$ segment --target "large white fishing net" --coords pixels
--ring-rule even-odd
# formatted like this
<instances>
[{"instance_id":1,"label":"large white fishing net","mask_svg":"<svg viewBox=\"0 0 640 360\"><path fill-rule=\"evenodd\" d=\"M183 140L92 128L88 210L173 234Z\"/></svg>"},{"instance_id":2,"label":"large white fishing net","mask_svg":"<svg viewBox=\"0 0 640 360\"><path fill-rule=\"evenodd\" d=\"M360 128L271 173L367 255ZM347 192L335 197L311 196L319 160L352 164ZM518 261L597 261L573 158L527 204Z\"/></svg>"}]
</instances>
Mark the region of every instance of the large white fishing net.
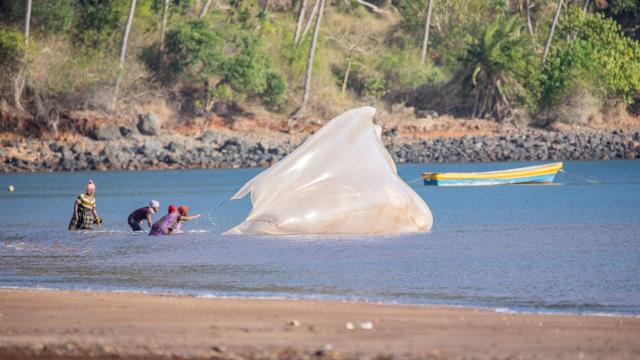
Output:
<instances>
[{"instance_id":1,"label":"large white fishing net","mask_svg":"<svg viewBox=\"0 0 640 360\"><path fill-rule=\"evenodd\" d=\"M363 234L402 233L431 230L432 225L432 214L425 201L408 186L397 174L396 166L381 142L381 128L373 123L375 108L364 107L348 111L330 121L289 155L245 184L231 199L239 199L250 193L253 208L244 222L226 232L226 234Z\"/></svg>"}]
</instances>

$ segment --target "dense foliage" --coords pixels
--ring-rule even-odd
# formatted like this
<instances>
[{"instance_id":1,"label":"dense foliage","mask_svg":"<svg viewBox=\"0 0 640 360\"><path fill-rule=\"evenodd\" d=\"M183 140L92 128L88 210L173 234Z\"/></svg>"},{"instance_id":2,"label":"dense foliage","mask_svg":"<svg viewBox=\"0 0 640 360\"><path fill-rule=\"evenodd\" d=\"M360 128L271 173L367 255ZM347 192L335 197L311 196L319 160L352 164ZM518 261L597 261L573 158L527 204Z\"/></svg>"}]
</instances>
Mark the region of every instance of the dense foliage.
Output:
<instances>
[{"instance_id":1,"label":"dense foliage","mask_svg":"<svg viewBox=\"0 0 640 360\"><path fill-rule=\"evenodd\" d=\"M314 63L312 100L318 112L369 103L389 106L402 102L419 110L434 110L462 116L507 119L517 110L533 119L569 102L577 94L589 93L603 104L609 101L640 104L640 49L639 34L640 6L636 0L592 1L585 14L582 1L569 1L562 13L544 67L541 59L557 2L553 0L506 1L502 0L434 0L427 59L423 65L420 58L428 0L370 1L380 9L373 11L356 2L336 2L326 8ZM124 65L121 107L161 98L176 104L181 111L199 113L219 110L218 104L261 107L284 114L296 108L301 94L311 31L307 30L298 45L293 40L299 1L289 0L266 2L255 0L213 1L207 13L201 12L205 0L170 0L164 44L160 44L164 0L138 0ZM0 95L12 104L13 79L19 72L27 75L24 104L32 104L31 94L37 94L40 102L53 107L107 109L106 99L114 86L123 31L131 0L33 0L29 55L26 59L23 32L26 1L0 0ZM309 17L315 2L308 0L304 27L314 26Z\"/></svg>"},{"instance_id":2,"label":"dense foliage","mask_svg":"<svg viewBox=\"0 0 640 360\"><path fill-rule=\"evenodd\" d=\"M559 35L572 38L562 47L557 47L546 70L546 75L550 81L546 81L547 89L545 95L550 102L559 100L569 87L579 82L585 86L591 86L593 91L607 97L618 97L630 103L640 92L640 43L624 36L619 24L598 14L585 16L577 8L572 8L565 16Z\"/></svg>"},{"instance_id":3,"label":"dense foliage","mask_svg":"<svg viewBox=\"0 0 640 360\"><path fill-rule=\"evenodd\" d=\"M525 26L517 15L506 18L500 17L478 30L477 35L469 46L466 54L462 59L461 76L464 87L472 96L472 116L485 117L492 116L500 120L511 110L512 104L523 106L531 105L535 96L535 78L537 73L536 60L532 51L529 38L523 32Z\"/></svg>"},{"instance_id":4,"label":"dense foliage","mask_svg":"<svg viewBox=\"0 0 640 360\"><path fill-rule=\"evenodd\" d=\"M19 61L24 51L24 38L21 33L12 29L0 29L0 62L6 70L10 70L14 68Z\"/></svg>"},{"instance_id":5,"label":"dense foliage","mask_svg":"<svg viewBox=\"0 0 640 360\"><path fill-rule=\"evenodd\" d=\"M186 84L195 88L202 86L207 98L228 101L243 100L247 96L257 96L268 105L277 106L283 101L286 90L286 85L281 75L277 73L263 47L261 38L257 37L237 26L229 25L215 27L206 20L187 21L167 33L166 50L167 63L162 74L169 77L177 76ZM207 101L204 105L208 110L212 106L211 101Z\"/></svg>"}]
</instances>

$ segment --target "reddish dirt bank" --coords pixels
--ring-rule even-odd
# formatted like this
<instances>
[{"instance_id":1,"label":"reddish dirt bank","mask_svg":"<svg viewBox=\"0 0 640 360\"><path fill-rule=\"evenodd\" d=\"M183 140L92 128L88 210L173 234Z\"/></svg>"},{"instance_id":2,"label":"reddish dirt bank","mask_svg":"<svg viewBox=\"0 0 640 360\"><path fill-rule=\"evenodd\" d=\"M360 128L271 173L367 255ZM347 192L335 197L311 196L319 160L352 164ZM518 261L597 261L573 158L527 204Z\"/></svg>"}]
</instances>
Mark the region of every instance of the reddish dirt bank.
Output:
<instances>
[{"instance_id":1,"label":"reddish dirt bank","mask_svg":"<svg viewBox=\"0 0 640 360\"><path fill-rule=\"evenodd\" d=\"M321 127L324 121L310 120L289 125L286 121L259 115L240 116L230 120L216 116L188 120L177 125L150 112L131 117L107 117L91 112L70 112L60 122L57 133L45 132L39 137L32 137L6 131L0 134L0 172L24 171L129 170L203 168L267 167L288 154L309 135ZM623 128L607 126L585 128L561 126L545 130L527 127L517 128L512 124L481 120L467 120L453 119L446 116L404 120L387 114L376 119L383 127L383 141L396 162L403 163L505 161L534 161L584 159L631 159L640 157L640 126L634 122L615 125Z\"/></svg>"}]
</instances>

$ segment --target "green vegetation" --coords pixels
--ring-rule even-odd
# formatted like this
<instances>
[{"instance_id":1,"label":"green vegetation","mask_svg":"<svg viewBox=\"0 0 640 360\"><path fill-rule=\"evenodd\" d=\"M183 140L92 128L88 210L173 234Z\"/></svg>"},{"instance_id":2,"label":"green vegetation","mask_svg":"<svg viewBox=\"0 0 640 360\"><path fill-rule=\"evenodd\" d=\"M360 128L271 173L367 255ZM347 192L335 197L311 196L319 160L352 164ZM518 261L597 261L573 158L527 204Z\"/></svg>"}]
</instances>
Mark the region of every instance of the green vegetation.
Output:
<instances>
[{"instance_id":1,"label":"green vegetation","mask_svg":"<svg viewBox=\"0 0 640 360\"><path fill-rule=\"evenodd\" d=\"M549 105L562 100L573 87L580 86L585 87L603 97L613 98L617 97L631 104L640 93L640 43L624 36L619 25L615 21L605 18L599 14L584 16L580 10L573 8L565 14L558 36L563 37L573 38L565 43L563 47L556 47L544 74L545 80L544 102Z\"/></svg>"},{"instance_id":2,"label":"green vegetation","mask_svg":"<svg viewBox=\"0 0 640 360\"><path fill-rule=\"evenodd\" d=\"M269 57L265 52L261 37L255 36L251 32L236 24L221 24L216 26L206 19L185 22L167 33L166 44L166 62L162 66L160 73L169 79L178 77L182 85L201 90L205 95L204 107L207 111L211 109L212 101L243 101L248 96L259 98L268 106L277 106L284 100L286 85L281 75L275 70Z\"/></svg>"},{"instance_id":3,"label":"green vegetation","mask_svg":"<svg viewBox=\"0 0 640 360\"><path fill-rule=\"evenodd\" d=\"M531 41L524 31L524 24L518 16L513 15L507 19L500 16L482 28L478 29L478 36L473 39L461 61L460 76L464 89L469 93L472 100L472 115L480 117L494 117L501 120L511 110L512 104L529 109L534 107L536 92L537 60L530 48Z\"/></svg>"},{"instance_id":4,"label":"green vegetation","mask_svg":"<svg viewBox=\"0 0 640 360\"><path fill-rule=\"evenodd\" d=\"M313 64L310 112L324 116L367 103L389 108L396 103L458 116L492 118L500 122L519 112L541 125L558 106L565 106L578 94L589 94L601 105L610 102L624 103L631 109L640 108L640 3L629 0L593 1L583 13L584 0L565 1L546 62L542 65L542 48L548 36L557 0L506 1L502 0L435 0L432 14L427 62L420 63L427 0L379 0L365 6L355 1L327 3ZM129 41L117 111L125 112L142 103L164 101L189 117L223 109L263 109L284 118L300 105L313 22L310 18L315 1L307 0L303 27L309 27L298 46L293 43L299 0L263 2L256 0L232 0L212 2L206 12L201 11L206 0L169 0L164 45L160 43L165 0L137 0ZM33 0L27 59L23 32L27 1L0 0L0 99L14 105L15 79L25 75L26 85L21 97L25 110L35 115L50 108L113 111L108 105L113 92L123 31L131 0Z\"/></svg>"},{"instance_id":5,"label":"green vegetation","mask_svg":"<svg viewBox=\"0 0 640 360\"><path fill-rule=\"evenodd\" d=\"M3 71L11 71L16 67L24 51L24 44L25 44L23 35L19 32L8 28L0 29L0 61L2 64Z\"/></svg>"}]
</instances>

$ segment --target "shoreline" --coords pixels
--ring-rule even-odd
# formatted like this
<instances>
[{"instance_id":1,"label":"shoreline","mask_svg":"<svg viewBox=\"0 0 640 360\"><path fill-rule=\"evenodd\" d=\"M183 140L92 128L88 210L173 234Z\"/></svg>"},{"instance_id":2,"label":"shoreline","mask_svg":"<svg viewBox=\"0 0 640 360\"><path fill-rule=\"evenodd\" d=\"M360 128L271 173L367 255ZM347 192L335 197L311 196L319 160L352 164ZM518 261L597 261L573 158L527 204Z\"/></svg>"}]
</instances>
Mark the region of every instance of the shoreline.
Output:
<instances>
[{"instance_id":1,"label":"shoreline","mask_svg":"<svg viewBox=\"0 0 640 360\"><path fill-rule=\"evenodd\" d=\"M596 311L592 312L577 312L545 310L536 311L524 309L520 310L503 306L493 307L480 305L448 304L398 302L379 300L332 298L332 297L321 298L313 297L290 297L282 295L247 296L239 295L219 295L207 293L168 291L159 291L136 289L78 289L47 287L6 286L0 285L0 293L5 290L26 291L61 292L120 294L144 295L164 297L181 297L198 299L252 301L294 301L309 302L307 301L346 303L353 304L364 304L396 306L401 306L456 309L489 312L500 314L555 316L590 317L635 318L640 319L640 313L624 313Z\"/></svg>"},{"instance_id":2,"label":"shoreline","mask_svg":"<svg viewBox=\"0 0 640 360\"><path fill-rule=\"evenodd\" d=\"M631 359L640 357L640 318L568 315L514 314L477 309L440 306L377 304L373 303L305 300L228 299L130 293L52 290L2 289L0 293L0 357L10 359L55 358L138 358L143 359L188 358L248 359L259 358L356 358L382 356L400 358L426 358L430 359L469 358L485 359L502 358L604 358Z\"/></svg>"},{"instance_id":3,"label":"shoreline","mask_svg":"<svg viewBox=\"0 0 640 360\"><path fill-rule=\"evenodd\" d=\"M67 137L60 140L25 138L4 134L0 139L0 172L48 172L55 171L196 169L269 167L293 151L305 139L305 134L298 134L286 137L266 133L261 136L244 136L240 133L207 130L199 135L190 136L178 134L158 133L154 135L135 134L133 129L128 130L126 137L117 132L115 136L94 138L82 136ZM527 129L487 134L467 134L463 136L449 137L429 133L419 134L405 134L393 129L386 129L382 135L383 143L396 163L434 163L516 161L606 160L611 159L640 159L640 131L636 129L571 129L562 132L536 129Z\"/></svg>"}]
</instances>

